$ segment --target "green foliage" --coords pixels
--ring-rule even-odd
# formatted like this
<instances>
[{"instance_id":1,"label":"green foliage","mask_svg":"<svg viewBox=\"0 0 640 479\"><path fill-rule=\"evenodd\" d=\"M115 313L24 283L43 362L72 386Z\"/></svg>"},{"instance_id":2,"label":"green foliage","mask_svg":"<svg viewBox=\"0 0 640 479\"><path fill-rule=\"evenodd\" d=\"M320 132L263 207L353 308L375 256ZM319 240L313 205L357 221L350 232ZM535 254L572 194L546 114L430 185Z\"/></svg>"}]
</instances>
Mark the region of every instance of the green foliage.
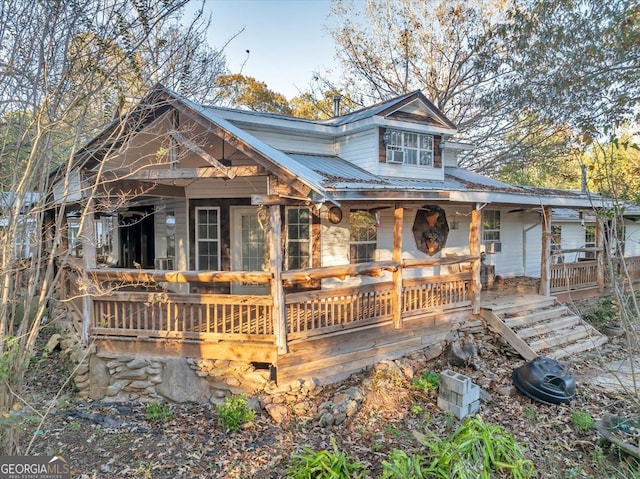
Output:
<instances>
[{"instance_id":1,"label":"green foliage","mask_svg":"<svg viewBox=\"0 0 640 479\"><path fill-rule=\"evenodd\" d=\"M582 431L586 431L590 430L594 427L595 423L593 418L590 413L582 410L572 411L571 418L571 423L578 427L578 429Z\"/></svg>"},{"instance_id":2,"label":"green foliage","mask_svg":"<svg viewBox=\"0 0 640 479\"><path fill-rule=\"evenodd\" d=\"M16 366L16 362L19 355L19 345L18 338L11 336L4 338L4 344L1 356L0 357L0 380L5 381L9 378L12 368Z\"/></svg>"},{"instance_id":3,"label":"green foliage","mask_svg":"<svg viewBox=\"0 0 640 479\"><path fill-rule=\"evenodd\" d=\"M381 479L422 479L427 477L423 473L426 460L426 456L416 455L409 456L403 450L394 449L389 455L389 460L383 462L383 473Z\"/></svg>"},{"instance_id":4,"label":"green foliage","mask_svg":"<svg viewBox=\"0 0 640 479\"><path fill-rule=\"evenodd\" d=\"M537 420L537 411L535 407L536 406L530 405L525 409L525 416L529 421L534 422Z\"/></svg>"},{"instance_id":5,"label":"green foliage","mask_svg":"<svg viewBox=\"0 0 640 479\"><path fill-rule=\"evenodd\" d=\"M333 437L331 439L332 449L316 451L308 447L303 447L303 453L294 455L291 460L287 476L288 479L366 479L366 470L363 464L339 450Z\"/></svg>"},{"instance_id":6,"label":"green foliage","mask_svg":"<svg viewBox=\"0 0 640 479\"><path fill-rule=\"evenodd\" d=\"M426 477L470 479L490 479L495 472L516 479L523 479L531 477L535 470L532 461L525 458L522 449L513 436L500 426L485 423L479 415L473 418L467 418L459 428L446 440L442 440L433 434L425 437L424 443L429 452L428 457L429 464L423 471Z\"/></svg>"},{"instance_id":7,"label":"green foliage","mask_svg":"<svg viewBox=\"0 0 640 479\"><path fill-rule=\"evenodd\" d=\"M255 417L255 411L248 406L246 396L242 394L225 398L224 403L216 406L216 409L220 417L220 419L225 429L232 431L236 431L244 424L253 421Z\"/></svg>"},{"instance_id":8,"label":"green foliage","mask_svg":"<svg viewBox=\"0 0 640 479\"><path fill-rule=\"evenodd\" d=\"M597 308L593 310L593 311L583 315L583 319L591 323L603 323L609 321L613 319L617 316L617 312L613 305L611 299L602 299Z\"/></svg>"},{"instance_id":9,"label":"green foliage","mask_svg":"<svg viewBox=\"0 0 640 479\"><path fill-rule=\"evenodd\" d=\"M147 420L154 422L165 422L169 420L172 416L172 412L168 405L164 403L154 401L147 404L146 411L146 416Z\"/></svg>"},{"instance_id":10,"label":"green foliage","mask_svg":"<svg viewBox=\"0 0 640 479\"><path fill-rule=\"evenodd\" d=\"M440 382L440 374L436 372L432 371L423 371L420 377L414 378L412 384L415 389L419 389L424 391L437 390L439 386Z\"/></svg>"}]
</instances>

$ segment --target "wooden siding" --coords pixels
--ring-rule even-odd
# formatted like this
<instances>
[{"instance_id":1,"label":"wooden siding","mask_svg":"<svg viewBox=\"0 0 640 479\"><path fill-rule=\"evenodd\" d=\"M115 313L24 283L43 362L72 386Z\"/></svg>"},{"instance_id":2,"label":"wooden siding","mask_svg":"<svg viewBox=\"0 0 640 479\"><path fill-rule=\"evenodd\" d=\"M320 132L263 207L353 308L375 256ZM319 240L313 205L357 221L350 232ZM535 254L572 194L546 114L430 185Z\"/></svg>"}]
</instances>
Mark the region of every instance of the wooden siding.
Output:
<instances>
[{"instance_id":1,"label":"wooden siding","mask_svg":"<svg viewBox=\"0 0 640 479\"><path fill-rule=\"evenodd\" d=\"M265 176L261 177L246 177L236 178L232 180L214 179L208 179L197 180L185 188L186 198L211 198L215 195L215 198L238 198L242 197L249 198L253 194L267 194L268 177Z\"/></svg>"}]
</instances>

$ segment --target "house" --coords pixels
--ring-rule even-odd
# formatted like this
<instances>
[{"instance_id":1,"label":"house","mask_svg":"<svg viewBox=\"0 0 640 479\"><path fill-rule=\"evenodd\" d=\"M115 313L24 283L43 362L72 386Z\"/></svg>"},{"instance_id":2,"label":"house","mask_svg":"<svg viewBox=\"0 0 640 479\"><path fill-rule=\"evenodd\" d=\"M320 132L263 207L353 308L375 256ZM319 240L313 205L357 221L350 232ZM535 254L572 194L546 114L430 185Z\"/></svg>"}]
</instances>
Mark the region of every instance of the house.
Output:
<instances>
[{"instance_id":1,"label":"house","mask_svg":"<svg viewBox=\"0 0 640 479\"><path fill-rule=\"evenodd\" d=\"M131 113L115 121L77 153L72 175L54 176L53 196L67 232L58 252L62 269L60 299L77 325L79 344L89 345L87 374L76 380L93 398L135 397L162 391L166 398L212 396L211 388L247 389L228 364L245 364L279 382L314 376L330 382L381 360L440 345L452 327L478 317L481 306L481 259L501 276L540 275L541 294L550 294L550 222L552 208L592 211L594 198L583 192L533 189L506 184L458 167L457 155L472 146L455 140L456 128L419 90L327 121L308 120L278 115L199 105L157 84Z\"/></svg>"}]
</instances>

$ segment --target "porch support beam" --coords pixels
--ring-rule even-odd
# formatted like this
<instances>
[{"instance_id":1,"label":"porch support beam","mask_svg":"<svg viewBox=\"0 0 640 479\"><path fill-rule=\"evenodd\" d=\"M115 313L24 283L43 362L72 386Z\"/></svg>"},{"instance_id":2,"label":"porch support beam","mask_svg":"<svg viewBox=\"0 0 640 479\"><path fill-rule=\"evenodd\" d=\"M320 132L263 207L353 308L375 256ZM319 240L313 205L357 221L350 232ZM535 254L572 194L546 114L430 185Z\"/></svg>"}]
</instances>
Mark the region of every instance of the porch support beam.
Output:
<instances>
[{"instance_id":1,"label":"porch support beam","mask_svg":"<svg viewBox=\"0 0 640 479\"><path fill-rule=\"evenodd\" d=\"M604 220L599 213L596 218L596 229L595 233L596 249L596 278L597 288L599 292L603 292L605 288L605 279L604 256Z\"/></svg>"},{"instance_id":2,"label":"porch support beam","mask_svg":"<svg viewBox=\"0 0 640 479\"><path fill-rule=\"evenodd\" d=\"M399 265L393 271L392 275L393 287L391 293L391 301L394 327L397 329L402 329L402 294L403 286L402 281L403 269L401 264L403 243L402 239L403 221L404 209L398 204L396 204L394 210L393 237L393 245L392 260Z\"/></svg>"},{"instance_id":3,"label":"porch support beam","mask_svg":"<svg viewBox=\"0 0 640 479\"><path fill-rule=\"evenodd\" d=\"M480 250L481 240L480 236L481 214L481 205L476 203L471 210L471 221L469 233L469 248L470 256L475 259L471 259L471 285L470 292L473 314L479 314L481 307L481 269Z\"/></svg>"},{"instance_id":4,"label":"porch support beam","mask_svg":"<svg viewBox=\"0 0 640 479\"><path fill-rule=\"evenodd\" d=\"M551 220L552 212L551 207L548 206L543 208L542 213L542 234L541 257L541 269L539 294L545 296L549 296L551 289L551 252L550 248L551 228Z\"/></svg>"},{"instance_id":5,"label":"porch support beam","mask_svg":"<svg viewBox=\"0 0 640 479\"><path fill-rule=\"evenodd\" d=\"M96 239L95 230L94 200L90 198L82 217L79 235L82 243L83 265L84 266L82 274L84 284L88 287L91 283L89 278L88 271L97 267ZM82 320L81 341L86 344L89 339L89 333L93 315L93 301L90 292L91 288L87 288L82 299Z\"/></svg>"},{"instance_id":6,"label":"porch support beam","mask_svg":"<svg viewBox=\"0 0 640 479\"><path fill-rule=\"evenodd\" d=\"M278 354L285 354L288 352L287 335L287 322L284 289L282 279L282 271L283 259L281 243L282 237L281 233L282 227L280 205L273 205L269 207L269 227L267 233L267 238L269 250L269 257L270 267L273 277L270 284L271 295L273 300L272 317L274 332Z\"/></svg>"},{"instance_id":7,"label":"porch support beam","mask_svg":"<svg viewBox=\"0 0 640 479\"><path fill-rule=\"evenodd\" d=\"M231 179L235 178L234 172L200 147L195 143L187 138L182 134L174 131L171 135L177 142L198 155L208 163L220 171L226 176Z\"/></svg>"}]
</instances>

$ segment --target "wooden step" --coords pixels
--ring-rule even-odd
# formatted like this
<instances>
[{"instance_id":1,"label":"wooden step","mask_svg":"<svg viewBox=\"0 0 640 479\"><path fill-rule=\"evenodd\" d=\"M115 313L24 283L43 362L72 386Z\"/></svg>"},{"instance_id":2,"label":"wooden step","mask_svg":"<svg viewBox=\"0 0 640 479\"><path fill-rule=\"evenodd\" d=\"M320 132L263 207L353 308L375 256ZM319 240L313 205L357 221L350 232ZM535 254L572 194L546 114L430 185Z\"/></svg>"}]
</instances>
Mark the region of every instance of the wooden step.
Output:
<instances>
[{"instance_id":1,"label":"wooden step","mask_svg":"<svg viewBox=\"0 0 640 479\"><path fill-rule=\"evenodd\" d=\"M490 309L496 314L502 316L507 314L520 313L525 313L550 307L556 304L556 300L554 297L534 296L519 299L517 298L508 302L496 304L483 304L483 308Z\"/></svg>"},{"instance_id":2,"label":"wooden step","mask_svg":"<svg viewBox=\"0 0 640 479\"><path fill-rule=\"evenodd\" d=\"M582 324L578 326L566 329L558 330L551 334L543 338L529 342L529 346L535 351L540 352L561 345L577 341L588 337L594 333L594 329L587 325Z\"/></svg>"},{"instance_id":3,"label":"wooden step","mask_svg":"<svg viewBox=\"0 0 640 479\"><path fill-rule=\"evenodd\" d=\"M581 324L581 319L577 316L566 316L549 321L542 321L529 327L521 329L515 329L516 334L523 339L531 338L537 336L550 334L554 331L565 329Z\"/></svg>"},{"instance_id":4,"label":"wooden step","mask_svg":"<svg viewBox=\"0 0 640 479\"><path fill-rule=\"evenodd\" d=\"M503 320L510 328L519 328L542 321L567 315L569 311L567 307L563 305L556 305L558 306L532 311L525 313L512 316L504 317Z\"/></svg>"},{"instance_id":5,"label":"wooden step","mask_svg":"<svg viewBox=\"0 0 640 479\"><path fill-rule=\"evenodd\" d=\"M562 359L574 354L594 349L606 343L608 340L607 336L602 335L598 336L593 336L589 338L569 344L551 351L545 355L553 359Z\"/></svg>"}]
</instances>

